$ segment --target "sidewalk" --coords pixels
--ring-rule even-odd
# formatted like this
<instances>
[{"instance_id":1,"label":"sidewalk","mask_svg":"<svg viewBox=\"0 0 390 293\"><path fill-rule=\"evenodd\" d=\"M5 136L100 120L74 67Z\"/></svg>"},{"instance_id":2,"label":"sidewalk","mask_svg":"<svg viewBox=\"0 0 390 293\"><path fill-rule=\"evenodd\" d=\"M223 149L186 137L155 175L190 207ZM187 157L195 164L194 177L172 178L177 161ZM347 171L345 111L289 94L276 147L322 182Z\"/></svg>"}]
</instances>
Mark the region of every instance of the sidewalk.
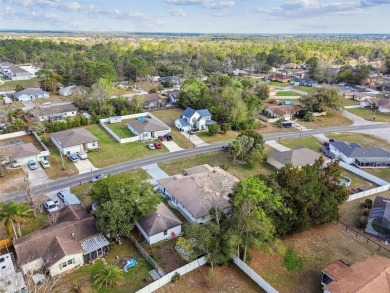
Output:
<instances>
[{"instance_id":1,"label":"sidewalk","mask_svg":"<svg viewBox=\"0 0 390 293\"><path fill-rule=\"evenodd\" d=\"M272 141L266 141L265 143L269 146L279 151L288 151L291 149L289 148L284 146L278 143L274 140L270 140Z\"/></svg>"}]
</instances>

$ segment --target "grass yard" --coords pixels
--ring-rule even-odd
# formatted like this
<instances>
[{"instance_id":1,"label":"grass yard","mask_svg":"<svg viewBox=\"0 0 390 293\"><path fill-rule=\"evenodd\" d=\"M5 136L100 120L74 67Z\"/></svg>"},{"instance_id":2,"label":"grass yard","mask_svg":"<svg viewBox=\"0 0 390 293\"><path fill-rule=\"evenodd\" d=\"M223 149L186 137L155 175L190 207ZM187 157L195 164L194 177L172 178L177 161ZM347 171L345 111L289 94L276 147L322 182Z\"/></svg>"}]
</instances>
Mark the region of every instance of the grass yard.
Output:
<instances>
[{"instance_id":1,"label":"grass yard","mask_svg":"<svg viewBox=\"0 0 390 293\"><path fill-rule=\"evenodd\" d=\"M268 84L271 86L282 87L286 87L290 86L290 83L283 83L272 81Z\"/></svg>"},{"instance_id":2,"label":"grass yard","mask_svg":"<svg viewBox=\"0 0 390 293\"><path fill-rule=\"evenodd\" d=\"M197 132L195 133L196 135L207 143L213 143L227 141L231 141L235 139L239 134L239 132L235 131L229 131L225 133L226 134L220 133L215 135L211 135L208 131L203 131L201 132Z\"/></svg>"},{"instance_id":3,"label":"grass yard","mask_svg":"<svg viewBox=\"0 0 390 293\"><path fill-rule=\"evenodd\" d=\"M149 150L146 144L139 141L123 144L118 143L115 139L110 136L100 125L94 124L86 127L87 130L97 137L100 141L101 149L100 151L90 152L88 154L88 158L92 163L96 167L100 168L136 159L168 152L167 148L163 145L161 149Z\"/></svg>"},{"instance_id":4,"label":"grass yard","mask_svg":"<svg viewBox=\"0 0 390 293\"><path fill-rule=\"evenodd\" d=\"M366 147L375 146L390 149L390 145L387 141L371 135L358 133L332 133L326 135L328 136L326 137L349 142L354 142Z\"/></svg>"},{"instance_id":5,"label":"grass yard","mask_svg":"<svg viewBox=\"0 0 390 293\"><path fill-rule=\"evenodd\" d=\"M0 84L0 91L7 91L14 90L16 85L20 85L24 87L25 88L39 87L39 84L37 78L31 78L33 79L25 80L20 80L16 81L8 80L2 80L5 82L2 84Z\"/></svg>"},{"instance_id":6,"label":"grass yard","mask_svg":"<svg viewBox=\"0 0 390 293\"><path fill-rule=\"evenodd\" d=\"M109 128L116 134L120 137L118 138L128 138L136 136L128 129L127 124L130 120L123 120L119 123L113 123L115 124L106 123L105 125Z\"/></svg>"},{"instance_id":7,"label":"grass yard","mask_svg":"<svg viewBox=\"0 0 390 293\"><path fill-rule=\"evenodd\" d=\"M45 211L44 211L40 213L38 212L36 215L36 217L32 217L27 221L25 223L21 224L21 229L23 237L24 236L40 229L48 223L46 221L48 217L48 213Z\"/></svg>"},{"instance_id":8,"label":"grass yard","mask_svg":"<svg viewBox=\"0 0 390 293\"><path fill-rule=\"evenodd\" d=\"M277 93L276 91L276 96L299 96L302 94L296 93L298 92L288 91L278 91Z\"/></svg>"},{"instance_id":9,"label":"grass yard","mask_svg":"<svg viewBox=\"0 0 390 293\"><path fill-rule=\"evenodd\" d=\"M118 88L113 88L111 92L111 95L114 96L121 96L127 94L136 94L137 92L133 90Z\"/></svg>"},{"instance_id":10,"label":"grass yard","mask_svg":"<svg viewBox=\"0 0 390 293\"><path fill-rule=\"evenodd\" d=\"M186 137L182 135L178 129L174 126L174 121L179 118L182 114L183 113L183 109L177 108L172 108L174 109L170 109L154 111L151 113L155 116L170 127L171 127L171 134L175 143L179 145L179 147L180 147L184 149L193 147L193 145Z\"/></svg>"},{"instance_id":11,"label":"grass yard","mask_svg":"<svg viewBox=\"0 0 390 293\"><path fill-rule=\"evenodd\" d=\"M376 112L375 116L375 120L373 119L374 115L374 110L367 108L357 108L353 109L348 109L348 113L349 112L356 115L361 117L369 121L384 122L390 122L390 114L388 114Z\"/></svg>"},{"instance_id":12,"label":"grass yard","mask_svg":"<svg viewBox=\"0 0 390 293\"><path fill-rule=\"evenodd\" d=\"M369 189L377 187L377 185L376 184L365 179L347 170L343 169L341 170L343 170L340 175L349 177L352 181L350 186L347 187L347 189L351 190L355 188L367 188Z\"/></svg>"},{"instance_id":13,"label":"grass yard","mask_svg":"<svg viewBox=\"0 0 390 293\"><path fill-rule=\"evenodd\" d=\"M72 100L72 98L70 97L61 96L58 94L49 94L51 95L47 98L37 99L33 100L33 103L36 105L40 105L44 103L56 103L71 102Z\"/></svg>"},{"instance_id":14,"label":"grass yard","mask_svg":"<svg viewBox=\"0 0 390 293\"><path fill-rule=\"evenodd\" d=\"M390 181L390 168L377 168L379 169L371 168L364 168L363 171L365 171L384 180L389 181Z\"/></svg>"},{"instance_id":15,"label":"grass yard","mask_svg":"<svg viewBox=\"0 0 390 293\"><path fill-rule=\"evenodd\" d=\"M0 178L0 197L1 199L1 195L5 195L7 194L18 190L27 188L27 183L25 180L25 176L24 172L22 168L14 169L8 169L3 166L2 166L4 174L4 176Z\"/></svg>"},{"instance_id":16,"label":"grass yard","mask_svg":"<svg viewBox=\"0 0 390 293\"><path fill-rule=\"evenodd\" d=\"M252 168L245 164L238 163L234 163L233 159L229 153L220 151L216 152L211 152L197 155L189 157L184 160L180 159L159 163L159 166L167 173L171 176L177 174L183 173L185 169L205 164L209 164L211 166L217 166L224 165L228 166L227 171L241 180L247 177L261 173L266 174L270 174L275 170L264 162L257 164Z\"/></svg>"},{"instance_id":17,"label":"grass yard","mask_svg":"<svg viewBox=\"0 0 390 293\"><path fill-rule=\"evenodd\" d=\"M303 126L310 129L320 128L327 127L343 126L352 125L353 121L352 121L345 117L339 112L334 110L328 109L327 111L327 115L325 116L314 117L314 121L310 122L307 122L300 119L300 120L296 121Z\"/></svg>"},{"instance_id":18,"label":"grass yard","mask_svg":"<svg viewBox=\"0 0 390 293\"><path fill-rule=\"evenodd\" d=\"M81 286L82 292L117 293L124 293L135 292L153 281L148 272L153 269L137 250L133 244L128 240L124 238L124 244L120 246L115 244L110 250L109 254L105 256L107 263L116 265L121 268L130 257L136 259L138 263L135 267L129 269L127 273L123 272L125 277L119 284L114 287L102 288L98 289L94 284L93 276L105 266L100 259L93 264L86 265L73 271L72 273L66 274L62 277L56 285L56 290L53 292L74 292L75 286Z\"/></svg>"},{"instance_id":19,"label":"grass yard","mask_svg":"<svg viewBox=\"0 0 390 293\"><path fill-rule=\"evenodd\" d=\"M343 98L345 99L341 99L343 107L344 106L351 106L357 105L361 104L357 101L353 99L349 99ZM348 109L348 111L352 110L353 109Z\"/></svg>"},{"instance_id":20,"label":"grass yard","mask_svg":"<svg viewBox=\"0 0 390 293\"><path fill-rule=\"evenodd\" d=\"M3 104L3 100L4 99L0 98L0 111L12 111L18 109L22 109L20 108L24 107L23 103L19 102L13 100L11 104Z\"/></svg>"},{"instance_id":21,"label":"grass yard","mask_svg":"<svg viewBox=\"0 0 390 293\"><path fill-rule=\"evenodd\" d=\"M250 266L280 292L322 292L321 287L321 270L327 265L336 260L340 259L350 263L365 259L374 253L382 255L382 252L377 250L375 246L356 239L353 235L344 231L342 227L333 223L328 223L288 237L282 241L285 247L293 249L298 257L302 259L303 268L292 271L288 270L284 265L284 255L277 253L270 254L269 252L251 250L252 259Z\"/></svg>"},{"instance_id":22,"label":"grass yard","mask_svg":"<svg viewBox=\"0 0 390 293\"><path fill-rule=\"evenodd\" d=\"M319 140L312 136L308 136L310 137L293 138L289 139L281 139L281 140L277 142L279 143L291 149L292 149L299 145L303 146L307 148L315 151L320 152L323 145Z\"/></svg>"},{"instance_id":23,"label":"grass yard","mask_svg":"<svg viewBox=\"0 0 390 293\"><path fill-rule=\"evenodd\" d=\"M316 90L316 88L314 87L297 86L296 86L293 86L293 89L300 90L305 92L310 93Z\"/></svg>"},{"instance_id":24,"label":"grass yard","mask_svg":"<svg viewBox=\"0 0 390 293\"><path fill-rule=\"evenodd\" d=\"M63 160L65 168L64 170L63 167L61 157L58 149L52 144L47 145L51 153L49 157L48 155L48 160L50 164L50 168L48 168L44 169L49 178L54 180L65 177L68 177L79 174L78 170L75 165L71 162L68 160L67 156L63 156Z\"/></svg>"},{"instance_id":25,"label":"grass yard","mask_svg":"<svg viewBox=\"0 0 390 293\"><path fill-rule=\"evenodd\" d=\"M188 293L209 292L244 293L260 293L265 292L242 271L235 265L231 263L225 266L214 268L214 274L211 273L211 267L205 265L182 276L180 278L176 283L170 283L162 287L154 292L161 293Z\"/></svg>"}]
</instances>

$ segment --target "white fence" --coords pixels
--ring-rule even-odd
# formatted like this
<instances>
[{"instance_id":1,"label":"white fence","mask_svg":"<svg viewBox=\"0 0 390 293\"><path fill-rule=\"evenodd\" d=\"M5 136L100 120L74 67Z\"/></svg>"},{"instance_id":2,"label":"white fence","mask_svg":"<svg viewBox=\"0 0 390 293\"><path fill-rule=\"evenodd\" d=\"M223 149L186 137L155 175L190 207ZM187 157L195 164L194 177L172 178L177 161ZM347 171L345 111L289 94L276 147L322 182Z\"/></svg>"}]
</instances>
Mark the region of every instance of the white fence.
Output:
<instances>
[{"instance_id":1,"label":"white fence","mask_svg":"<svg viewBox=\"0 0 390 293\"><path fill-rule=\"evenodd\" d=\"M23 136L29 134L25 131L18 131L20 132L16 132L4 134L0 135L0 140L12 138Z\"/></svg>"},{"instance_id":2,"label":"white fence","mask_svg":"<svg viewBox=\"0 0 390 293\"><path fill-rule=\"evenodd\" d=\"M302 96L281 96L275 95L271 97L274 99L287 100L291 99L292 100L298 100L302 98Z\"/></svg>"},{"instance_id":3,"label":"white fence","mask_svg":"<svg viewBox=\"0 0 390 293\"><path fill-rule=\"evenodd\" d=\"M110 129L105 123L109 122L109 118L99 119L99 124L116 140L121 144L126 143L137 141L141 139L140 136L131 137L127 138L121 138ZM128 115L120 116L122 120L124 120L142 117L148 116L156 120L162 124L168 126L156 117L150 113L148 112L143 112L145 113L140 113Z\"/></svg>"},{"instance_id":4,"label":"white fence","mask_svg":"<svg viewBox=\"0 0 390 293\"><path fill-rule=\"evenodd\" d=\"M152 283L136 292L139 293L147 293L154 292L154 291L171 282L172 277L176 272L180 274L181 276L203 265L207 263L206 257L202 257L176 270L171 272Z\"/></svg>"},{"instance_id":5,"label":"white fence","mask_svg":"<svg viewBox=\"0 0 390 293\"><path fill-rule=\"evenodd\" d=\"M371 195L389 190L390 189L390 185L388 184L389 185L384 185L379 187L368 190L353 194L349 196L347 202Z\"/></svg>"},{"instance_id":6,"label":"white fence","mask_svg":"<svg viewBox=\"0 0 390 293\"><path fill-rule=\"evenodd\" d=\"M387 185L390 183L386 181L373 175L362 170L356 167L350 165L346 163L341 161L339 164L342 168L346 169L351 172L368 180L376 184L382 186Z\"/></svg>"},{"instance_id":7,"label":"white fence","mask_svg":"<svg viewBox=\"0 0 390 293\"><path fill-rule=\"evenodd\" d=\"M234 263L243 271L255 282L268 293L277 293L279 292L275 289L267 282L252 269L246 264L236 256L234 256Z\"/></svg>"}]
</instances>

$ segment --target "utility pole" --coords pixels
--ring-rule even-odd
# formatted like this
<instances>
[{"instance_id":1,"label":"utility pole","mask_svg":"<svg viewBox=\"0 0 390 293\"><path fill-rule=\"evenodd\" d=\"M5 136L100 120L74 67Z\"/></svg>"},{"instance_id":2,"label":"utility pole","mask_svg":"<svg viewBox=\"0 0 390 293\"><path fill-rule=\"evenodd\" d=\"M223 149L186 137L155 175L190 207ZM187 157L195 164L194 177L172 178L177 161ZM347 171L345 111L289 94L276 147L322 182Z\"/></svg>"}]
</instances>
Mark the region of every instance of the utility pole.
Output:
<instances>
[{"instance_id":1,"label":"utility pole","mask_svg":"<svg viewBox=\"0 0 390 293\"><path fill-rule=\"evenodd\" d=\"M63 158L62 149L61 142L58 141L58 143L60 147L60 155L62 163L63 169L64 171L65 169L65 167Z\"/></svg>"}]
</instances>

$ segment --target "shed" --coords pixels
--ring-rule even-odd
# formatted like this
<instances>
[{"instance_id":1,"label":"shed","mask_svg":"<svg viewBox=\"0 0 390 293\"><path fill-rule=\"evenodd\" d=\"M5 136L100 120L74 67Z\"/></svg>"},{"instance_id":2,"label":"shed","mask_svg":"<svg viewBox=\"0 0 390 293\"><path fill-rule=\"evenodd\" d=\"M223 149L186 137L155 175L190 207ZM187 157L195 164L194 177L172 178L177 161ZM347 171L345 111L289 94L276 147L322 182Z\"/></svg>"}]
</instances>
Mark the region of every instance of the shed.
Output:
<instances>
[{"instance_id":1,"label":"shed","mask_svg":"<svg viewBox=\"0 0 390 293\"><path fill-rule=\"evenodd\" d=\"M8 98L10 97L5 96L3 97L4 103L5 104L11 104L12 103L12 99Z\"/></svg>"},{"instance_id":2,"label":"shed","mask_svg":"<svg viewBox=\"0 0 390 293\"><path fill-rule=\"evenodd\" d=\"M120 116L116 116L112 117L107 118L109 119L109 123L111 124L118 123L122 122L122 117Z\"/></svg>"}]
</instances>

